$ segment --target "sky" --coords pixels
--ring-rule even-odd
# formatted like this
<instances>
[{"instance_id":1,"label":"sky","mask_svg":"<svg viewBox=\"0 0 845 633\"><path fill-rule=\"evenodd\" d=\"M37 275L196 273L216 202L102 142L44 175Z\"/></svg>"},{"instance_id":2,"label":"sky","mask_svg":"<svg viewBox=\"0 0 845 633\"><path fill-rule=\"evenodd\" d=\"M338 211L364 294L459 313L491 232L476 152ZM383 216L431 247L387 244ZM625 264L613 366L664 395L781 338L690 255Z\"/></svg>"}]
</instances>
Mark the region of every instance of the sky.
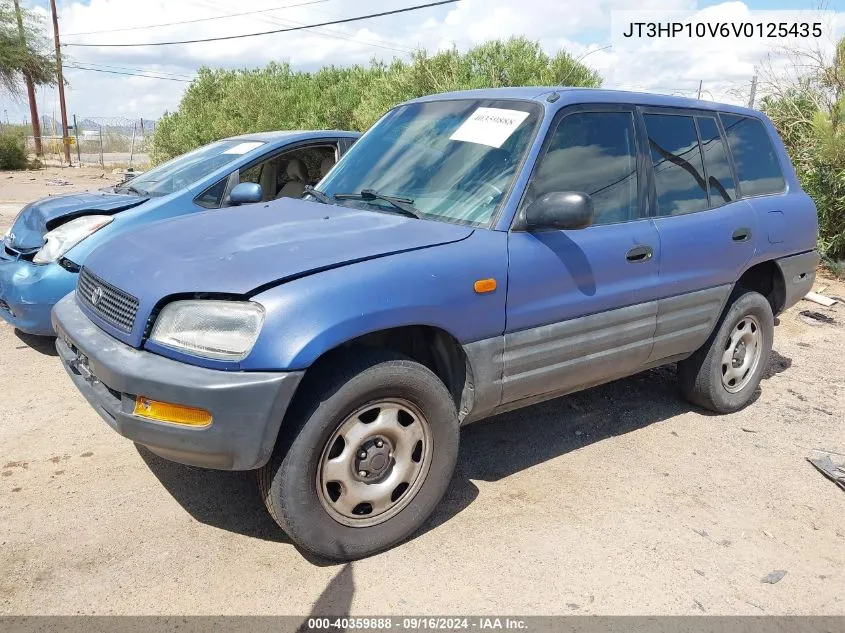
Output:
<instances>
[{"instance_id":1,"label":"sky","mask_svg":"<svg viewBox=\"0 0 845 633\"><path fill-rule=\"evenodd\" d=\"M630 51L611 45L611 12L632 6L622 0L462 0L458 3L348 24L243 39L174 46L64 48L68 115L83 118L101 117L157 119L165 110L175 110L188 81L200 66L235 68L260 67L271 61L287 61L296 69L312 70L325 65L367 64L371 59L408 58L414 49L438 50L455 46L462 50L491 39L522 35L539 42L549 54L564 48L604 76L604 87L694 96L712 100L747 103L753 74L767 54L776 54L780 42L738 42L713 48L694 43L682 51L677 44ZM58 0L59 23L63 43L140 43L238 34L316 23L421 4L424 0ZM810 18L817 3L803 0L752 0L725 2L678 0L642 0L636 8L694 10L711 20L741 20L751 10L802 10ZM14 122L29 116L27 104L0 93L0 116ZM59 107L55 88L38 91L38 103L41 115L58 115ZM830 50L845 21L845 13L837 13L825 22L828 32L819 45ZM52 37L48 0L23 0L23 5L44 14L47 33ZM137 28L190 20L188 24L141 29ZM115 74L140 72L170 79ZM112 73L73 68L82 66Z\"/></svg>"}]
</instances>

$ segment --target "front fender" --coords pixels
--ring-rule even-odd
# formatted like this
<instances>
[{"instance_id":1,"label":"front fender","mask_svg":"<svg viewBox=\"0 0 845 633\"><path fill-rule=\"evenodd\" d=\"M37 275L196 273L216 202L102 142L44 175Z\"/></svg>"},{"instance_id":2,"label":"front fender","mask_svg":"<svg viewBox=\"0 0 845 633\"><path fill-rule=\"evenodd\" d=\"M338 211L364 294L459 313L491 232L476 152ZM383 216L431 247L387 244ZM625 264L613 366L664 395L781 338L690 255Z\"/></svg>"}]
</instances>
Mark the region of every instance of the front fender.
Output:
<instances>
[{"instance_id":1,"label":"front fender","mask_svg":"<svg viewBox=\"0 0 845 633\"><path fill-rule=\"evenodd\" d=\"M440 328L455 337L462 344L502 335L505 325L505 301L507 289L507 233L477 229L470 237L459 242L383 257L317 273L291 281L252 297L266 307L267 315L262 331L250 356L240 364L244 370L298 370L307 368L322 355L344 343L371 332L409 325L426 325ZM474 281L488 278L496 279L497 290L484 294L475 293Z\"/></svg>"}]
</instances>

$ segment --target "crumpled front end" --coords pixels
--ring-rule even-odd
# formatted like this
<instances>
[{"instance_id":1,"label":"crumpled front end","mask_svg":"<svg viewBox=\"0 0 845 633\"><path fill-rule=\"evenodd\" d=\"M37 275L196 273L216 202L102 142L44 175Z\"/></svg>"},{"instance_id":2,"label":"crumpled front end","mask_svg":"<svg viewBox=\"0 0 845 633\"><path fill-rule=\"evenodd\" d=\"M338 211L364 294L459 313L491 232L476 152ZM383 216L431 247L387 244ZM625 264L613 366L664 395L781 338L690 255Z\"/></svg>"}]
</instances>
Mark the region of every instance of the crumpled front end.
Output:
<instances>
[{"instance_id":1,"label":"crumpled front end","mask_svg":"<svg viewBox=\"0 0 845 633\"><path fill-rule=\"evenodd\" d=\"M66 269L57 263L42 265L36 265L25 259L13 257L0 245L0 317L14 327L28 334L53 336L54 332L51 322L51 311L56 302L75 289L77 274Z\"/></svg>"}]
</instances>

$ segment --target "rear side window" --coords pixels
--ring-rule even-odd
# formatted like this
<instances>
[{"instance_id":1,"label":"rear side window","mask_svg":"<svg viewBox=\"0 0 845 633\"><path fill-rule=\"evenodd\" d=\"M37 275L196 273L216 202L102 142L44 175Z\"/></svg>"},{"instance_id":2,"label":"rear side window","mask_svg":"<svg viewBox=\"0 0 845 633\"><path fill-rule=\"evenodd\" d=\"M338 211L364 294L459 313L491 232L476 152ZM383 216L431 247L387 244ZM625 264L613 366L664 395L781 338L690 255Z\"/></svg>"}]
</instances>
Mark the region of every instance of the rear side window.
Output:
<instances>
[{"instance_id":1,"label":"rear side window","mask_svg":"<svg viewBox=\"0 0 845 633\"><path fill-rule=\"evenodd\" d=\"M710 198L710 208L719 207L736 199L734 181L725 144L720 134L717 123L715 118L707 116L696 117L698 127Z\"/></svg>"},{"instance_id":2,"label":"rear side window","mask_svg":"<svg viewBox=\"0 0 845 633\"><path fill-rule=\"evenodd\" d=\"M785 187L784 177L771 140L762 122L754 118L720 113L732 155L741 191L743 196L763 195L782 192Z\"/></svg>"},{"instance_id":3,"label":"rear side window","mask_svg":"<svg viewBox=\"0 0 845 633\"><path fill-rule=\"evenodd\" d=\"M701 152L694 120L691 116L645 114L645 119L658 199L659 212L661 216L680 215L706 210L709 205L707 185L705 181Z\"/></svg>"},{"instance_id":4,"label":"rear side window","mask_svg":"<svg viewBox=\"0 0 845 633\"><path fill-rule=\"evenodd\" d=\"M632 112L585 112L570 114L561 120L534 175L526 203L546 193L572 191L584 192L591 196L594 209L594 225L617 223L637 219L638 213L636 150L636 138Z\"/></svg>"}]
</instances>

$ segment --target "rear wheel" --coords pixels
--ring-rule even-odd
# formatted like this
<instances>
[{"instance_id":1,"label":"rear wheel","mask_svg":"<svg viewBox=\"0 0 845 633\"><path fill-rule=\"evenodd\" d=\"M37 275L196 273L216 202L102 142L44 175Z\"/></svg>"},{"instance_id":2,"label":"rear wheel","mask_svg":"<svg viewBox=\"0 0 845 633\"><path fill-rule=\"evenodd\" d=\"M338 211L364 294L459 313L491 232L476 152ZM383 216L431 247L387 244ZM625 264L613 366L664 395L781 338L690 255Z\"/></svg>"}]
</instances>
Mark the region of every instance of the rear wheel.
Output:
<instances>
[{"instance_id":1,"label":"rear wheel","mask_svg":"<svg viewBox=\"0 0 845 633\"><path fill-rule=\"evenodd\" d=\"M269 463L259 473L259 485L266 505L272 516L298 545L322 557L348 561L381 551L409 537L433 511L449 484L457 456L459 438L457 416L451 395L439 379L427 368L400 355L382 350L357 350L331 364L325 363L304 379L299 396L283 425L289 434L281 441Z\"/></svg>"},{"instance_id":2,"label":"rear wheel","mask_svg":"<svg viewBox=\"0 0 845 633\"><path fill-rule=\"evenodd\" d=\"M715 330L705 344L690 357L678 364L678 381L683 394L693 403L719 413L728 413L741 409L750 402L759 384L769 359L773 342L774 320L770 304L761 294L751 291L739 291Z\"/></svg>"}]
</instances>

